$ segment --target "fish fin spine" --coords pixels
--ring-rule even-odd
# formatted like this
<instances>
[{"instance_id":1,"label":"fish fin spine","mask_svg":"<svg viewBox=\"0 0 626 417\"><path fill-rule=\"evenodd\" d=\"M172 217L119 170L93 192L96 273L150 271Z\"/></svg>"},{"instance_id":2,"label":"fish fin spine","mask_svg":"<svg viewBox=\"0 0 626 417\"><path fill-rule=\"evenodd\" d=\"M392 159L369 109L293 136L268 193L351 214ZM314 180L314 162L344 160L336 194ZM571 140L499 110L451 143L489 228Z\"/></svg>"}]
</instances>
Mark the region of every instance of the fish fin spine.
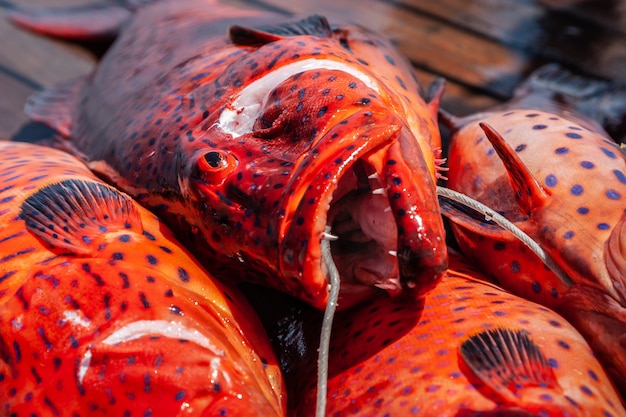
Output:
<instances>
[{"instance_id":1,"label":"fish fin spine","mask_svg":"<svg viewBox=\"0 0 626 417\"><path fill-rule=\"evenodd\" d=\"M489 125L485 123L479 123L479 125L502 161L509 176L510 182L515 194L516 200L524 214L530 215L534 209L544 205L549 195L548 191L541 186L532 173L511 147L499 133Z\"/></svg>"}]
</instances>

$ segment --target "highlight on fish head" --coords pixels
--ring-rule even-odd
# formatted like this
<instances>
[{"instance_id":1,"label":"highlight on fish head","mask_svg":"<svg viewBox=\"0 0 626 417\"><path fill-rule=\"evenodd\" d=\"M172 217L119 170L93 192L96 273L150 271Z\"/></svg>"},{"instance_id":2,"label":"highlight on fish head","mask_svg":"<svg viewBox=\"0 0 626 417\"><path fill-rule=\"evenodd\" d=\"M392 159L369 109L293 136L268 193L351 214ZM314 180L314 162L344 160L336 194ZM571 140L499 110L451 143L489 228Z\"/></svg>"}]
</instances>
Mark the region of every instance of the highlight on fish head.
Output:
<instances>
[{"instance_id":1,"label":"highlight on fish head","mask_svg":"<svg viewBox=\"0 0 626 417\"><path fill-rule=\"evenodd\" d=\"M332 256L341 276L340 307L348 307L374 294L381 289L392 295L404 294L410 299L418 298L434 286L445 270L447 260L444 233L435 188L434 156L430 148L425 152L385 87L368 74L341 61L329 59L306 59L287 64L247 84L216 116L207 134L220 137L220 147L199 147L192 158L187 192L195 195L205 217L200 229L217 251L247 263L262 264L276 275L277 285L320 308L325 305L328 294L327 272L321 258L320 246L323 239L331 239Z\"/></svg>"}]
</instances>

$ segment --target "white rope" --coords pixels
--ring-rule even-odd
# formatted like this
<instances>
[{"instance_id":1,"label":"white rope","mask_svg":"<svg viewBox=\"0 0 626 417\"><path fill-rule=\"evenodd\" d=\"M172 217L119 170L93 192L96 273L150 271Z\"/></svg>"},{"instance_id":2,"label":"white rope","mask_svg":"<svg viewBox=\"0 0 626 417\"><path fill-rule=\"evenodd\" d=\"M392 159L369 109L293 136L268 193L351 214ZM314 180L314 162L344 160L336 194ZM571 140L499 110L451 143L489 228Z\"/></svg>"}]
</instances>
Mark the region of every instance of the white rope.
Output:
<instances>
[{"instance_id":1,"label":"white rope","mask_svg":"<svg viewBox=\"0 0 626 417\"><path fill-rule=\"evenodd\" d=\"M315 417L324 417L326 409L330 339L331 335L333 320L338 300L340 284L340 277L332 256L329 239L321 239L321 253L322 261L325 265L328 273L330 290L329 297L322 323L318 356L318 375L316 408ZM437 195L457 202L471 208L485 216L486 221L491 220L512 234L523 243L534 253L568 286L574 285L572 281L533 239L507 219L495 211L481 203L463 194L447 188L437 186ZM330 229L325 232L330 234Z\"/></svg>"},{"instance_id":2,"label":"white rope","mask_svg":"<svg viewBox=\"0 0 626 417\"><path fill-rule=\"evenodd\" d=\"M511 233L524 244L543 261L545 265L553 271L562 282L568 286L573 286L573 281L533 239L507 219L495 211L481 203L471 198L466 195L447 188L438 186L437 189L437 194L444 197L462 204L475 210L485 216L486 221L491 220L503 228Z\"/></svg>"},{"instance_id":3,"label":"white rope","mask_svg":"<svg viewBox=\"0 0 626 417\"><path fill-rule=\"evenodd\" d=\"M340 277L332 256L329 239L322 239L321 244L321 252L322 260L326 267L328 272L330 290L328 302L325 311L321 329L320 342L318 356L318 382L317 386L316 417L324 417L326 409L329 354L329 349L332 326L338 298L340 285ZM329 229L326 233L330 233Z\"/></svg>"}]
</instances>

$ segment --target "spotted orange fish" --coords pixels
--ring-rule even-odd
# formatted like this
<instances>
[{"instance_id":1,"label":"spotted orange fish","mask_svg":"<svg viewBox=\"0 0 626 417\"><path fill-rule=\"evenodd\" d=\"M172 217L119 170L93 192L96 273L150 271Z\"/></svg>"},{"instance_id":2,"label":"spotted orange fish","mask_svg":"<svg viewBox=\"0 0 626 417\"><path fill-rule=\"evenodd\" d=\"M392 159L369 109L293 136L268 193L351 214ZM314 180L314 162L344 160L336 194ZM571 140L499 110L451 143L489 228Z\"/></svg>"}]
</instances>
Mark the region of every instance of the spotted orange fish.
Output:
<instances>
[{"instance_id":1,"label":"spotted orange fish","mask_svg":"<svg viewBox=\"0 0 626 417\"><path fill-rule=\"evenodd\" d=\"M501 213L538 242L563 272L560 279L509 233L482 219L476 219L446 205L444 209L454 222L453 229L463 251L477 261L481 268L497 278L504 287L526 298L550 307L576 321L578 330L585 335L598 355L621 386L626 387L626 350L623 340L626 333L626 275L609 266L608 259L621 264L624 253L618 248L621 232L615 231L626 209L626 156L595 121L578 112L589 107L586 92L594 90L594 84L552 65L538 70L518 91L511 101L498 108L462 119L452 120L454 131L450 144L448 187L464 193ZM608 301L596 304L601 298Z\"/></svg>"},{"instance_id":2,"label":"spotted orange fish","mask_svg":"<svg viewBox=\"0 0 626 417\"><path fill-rule=\"evenodd\" d=\"M236 291L216 282L208 275L155 216L118 191L96 179L82 162L61 151L24 143L0 142L0 353L0 416L134 416L283 416L285 404L282 380L275 356L255 314Z\"/></svg>"},{"instance_id":3,"label":"spotted orange fish","mask_svg":"<svg viewBox=\"0 0 626 417\"><path fill-rule=\"evenodd\" d=\"M9 16L14 22L48 34L82 38L110 32L125 24L114 44L89 77L41 92L30 100L25 111L35 120L49 124L69 140L65 144L88 161L91 168L162 217L202 259L210 259L216 275L230 279L244 275L285 291L322 308L328 297L327 272L321 261L320 240L333 238L332 252L342 278L340 307L348 307L383 290L393 295L404 294L410 299L418 298L434 286L446 268L445 238L435 190L440 139L436 117L438 94L428 104L419 94L419 85L407 60L385 39L358 25L330 25L324 17L314 16L297 21L198 0L162 0L138 8L133 14L118 7L94 11L31 13L15 10Z\"/></svg>"},{"instance_id":4,"label":"spotted orange fish","mask_svg":"<svg viewBox=\"0 0 626 417\"><path fill-rule=\"evenodd\" d=\"M451 251L449 271L441 283L425 297L423 306L394 304L385 299L377 299L366 305L339 314L334 326L330 357L327 416L526 416L625 416L626 412L614 387L582 336L563 318L549 309L516 296L487 281L486 277L471 269L461 257ZM293 416L312 416L315 402L315 370L306 376L298 372L293 385Z\"/></svg>"}]
</instances>

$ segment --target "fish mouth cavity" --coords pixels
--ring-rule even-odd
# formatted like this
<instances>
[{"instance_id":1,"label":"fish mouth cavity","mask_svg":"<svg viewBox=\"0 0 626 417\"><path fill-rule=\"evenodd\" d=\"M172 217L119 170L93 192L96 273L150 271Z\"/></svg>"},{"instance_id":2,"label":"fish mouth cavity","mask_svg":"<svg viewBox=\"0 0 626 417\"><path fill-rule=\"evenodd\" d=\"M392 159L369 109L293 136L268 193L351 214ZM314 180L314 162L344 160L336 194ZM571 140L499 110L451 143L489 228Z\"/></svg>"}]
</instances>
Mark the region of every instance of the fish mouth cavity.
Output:
<instances>
[{"instance_id":1,"label":"fish mouth cavity","mask_svg":"<svg viewBox=\"0 0 626 417\"><path fill-rule=\"evenodd\" d=\"M333 196L327 216L327 229L330 233L324 233L323 238L331 240L331 252L333 260L341 277L342 286L354 284L383 289L393 296L398 294L403 290L400 284L397 257L397 247L398 233L396 220L393 215L389 199L379 175L371 165L362 159L358 159L345 174L341 176Z\"/></svg>"}]
</instances>

